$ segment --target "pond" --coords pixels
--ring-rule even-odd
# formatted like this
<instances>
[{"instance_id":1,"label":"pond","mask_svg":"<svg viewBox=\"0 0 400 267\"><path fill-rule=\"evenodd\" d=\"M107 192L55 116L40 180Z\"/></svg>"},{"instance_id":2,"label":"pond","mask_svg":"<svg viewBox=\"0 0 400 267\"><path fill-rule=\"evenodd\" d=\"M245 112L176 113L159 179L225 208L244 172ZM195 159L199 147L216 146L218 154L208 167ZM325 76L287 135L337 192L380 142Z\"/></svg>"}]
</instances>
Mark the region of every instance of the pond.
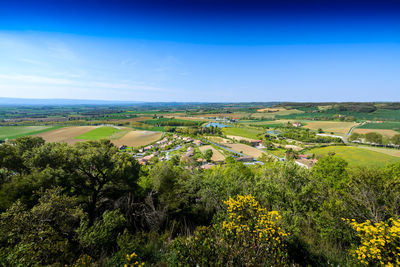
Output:
<instances>
[{"instance_id":1,"label":"pond","mask_svg":"<svg viewBox=\"0 0 400 267\"><path fill-rule=\"evenodd\" d=\"M221 128L230 127L228 126L220 123L214 122L209 122L208 124L203 127L212 127L210 126Z\"/></svg>"}]
</instances>

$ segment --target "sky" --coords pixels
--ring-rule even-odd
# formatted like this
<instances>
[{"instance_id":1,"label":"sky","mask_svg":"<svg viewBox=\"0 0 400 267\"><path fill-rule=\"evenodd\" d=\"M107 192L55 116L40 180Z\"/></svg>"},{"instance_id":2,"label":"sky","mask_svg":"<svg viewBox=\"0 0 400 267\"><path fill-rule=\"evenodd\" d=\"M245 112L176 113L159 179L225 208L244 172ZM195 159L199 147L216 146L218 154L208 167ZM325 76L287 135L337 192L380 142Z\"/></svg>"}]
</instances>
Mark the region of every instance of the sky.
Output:
<instances>
[{"instance_id":1,"label":"sky","mask_svg":"<svg viewBox=\"0 0 400 267\"><path fill-rule=\"evenodd\" d=\"M21 0L17 1L0 0L0 97L85 99L166 102L175 101L184 102L315 101L400 101L400 1L378 0L351 1L332 0L193 0L91 1L60 0L36 1Z\"/></svg>"}]
</instances>

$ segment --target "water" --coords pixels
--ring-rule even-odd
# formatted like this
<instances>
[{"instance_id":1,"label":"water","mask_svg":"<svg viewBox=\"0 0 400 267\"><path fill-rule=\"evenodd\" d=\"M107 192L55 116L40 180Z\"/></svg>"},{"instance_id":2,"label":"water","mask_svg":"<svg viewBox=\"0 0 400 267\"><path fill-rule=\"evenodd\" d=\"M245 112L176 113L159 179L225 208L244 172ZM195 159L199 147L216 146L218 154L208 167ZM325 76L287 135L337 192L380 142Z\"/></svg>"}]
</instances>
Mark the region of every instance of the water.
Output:
<instances>
[{"instance_id":1,"label":"water","mask_svg":"<svg viewBox=\"0 0 400 267\"><path fill-rule=\"evenodd\" d=\"M220 123L214 122L210 122L204 127L212 127L210 126L221 128L230 127L228 126Z\"/></svg>"},{"instance_id":2,"label":"water","mask_svg":"<svg viewBox=\"0 0 400 267\"><path fill-rule=\"evenodd\" d=\"M266 132L269 134L278 135L281 133L278 131L274 130L270 130Z\"/></svg>"}]
</instances>

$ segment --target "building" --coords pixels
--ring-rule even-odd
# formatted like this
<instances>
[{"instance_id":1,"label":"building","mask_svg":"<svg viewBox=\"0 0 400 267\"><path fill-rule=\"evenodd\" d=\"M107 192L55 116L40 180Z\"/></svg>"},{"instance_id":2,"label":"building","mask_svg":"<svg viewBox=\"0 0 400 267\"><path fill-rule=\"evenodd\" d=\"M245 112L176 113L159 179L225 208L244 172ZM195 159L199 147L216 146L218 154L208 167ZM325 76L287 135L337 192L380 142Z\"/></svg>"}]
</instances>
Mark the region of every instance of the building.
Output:
<instances>
[{"instance_id":1,"label":"building","mask_svg":"<svg viewBox=\"0 0 400 267\"><path fill-rule=\"evenodd\" d=\"M251 140L250 142L252 146L258 146L262 144L262 140Z\"/></svg>"}]
</instances>

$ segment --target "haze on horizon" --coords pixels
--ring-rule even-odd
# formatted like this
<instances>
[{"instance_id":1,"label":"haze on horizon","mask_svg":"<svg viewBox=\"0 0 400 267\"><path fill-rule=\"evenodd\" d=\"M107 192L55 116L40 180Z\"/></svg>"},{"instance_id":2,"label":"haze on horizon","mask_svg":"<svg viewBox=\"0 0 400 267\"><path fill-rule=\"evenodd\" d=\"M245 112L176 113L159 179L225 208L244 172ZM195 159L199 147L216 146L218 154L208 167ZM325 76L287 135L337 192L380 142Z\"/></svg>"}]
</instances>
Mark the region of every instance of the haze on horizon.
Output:
<instances>
[{"instance_id":1,"label":"haze on horizon","mask_svg":"<svg viewBox=\"0 0 400 267\"><path fill-rule=\"evenodd\" d=\"M84 99L163 102L174 101L207 102L278 101L400 101L400 15L400 5L395 1L308 1L304 0L274 1L242 0L148 1L77 1L73 0L47 1L5 1L0 2L0 97Z\"/></svg>"}]
</instances>

